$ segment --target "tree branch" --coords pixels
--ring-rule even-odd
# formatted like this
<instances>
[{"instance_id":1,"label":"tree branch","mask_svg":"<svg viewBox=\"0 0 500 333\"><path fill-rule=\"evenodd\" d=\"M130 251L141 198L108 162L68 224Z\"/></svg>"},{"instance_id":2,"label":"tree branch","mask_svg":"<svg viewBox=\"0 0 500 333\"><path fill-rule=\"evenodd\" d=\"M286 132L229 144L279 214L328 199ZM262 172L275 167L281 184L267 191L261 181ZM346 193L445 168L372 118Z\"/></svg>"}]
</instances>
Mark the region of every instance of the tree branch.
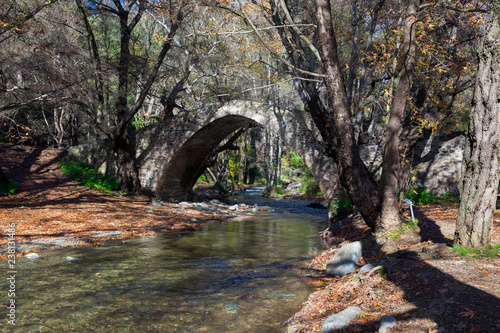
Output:
<instances>
[{"instance_id":1,"label":"tree branch","mask_svg":"<svg viewBox=\"0 0 500 333\"><path fill-rule=\"evenodd\" d=\"M240 0L238 0L239 5L240 3L241 10L243 14L244 19L251 27L257 37L262 44L274 57L287 66L297 72L302 74L311 75L309 76L324 78L324 75L308 71L303 70L295 66L289 62L285 60L280 56L273 50L268 46L263 37L254 24L243 9L243 6Z\"/></svg>"}]
</instances>

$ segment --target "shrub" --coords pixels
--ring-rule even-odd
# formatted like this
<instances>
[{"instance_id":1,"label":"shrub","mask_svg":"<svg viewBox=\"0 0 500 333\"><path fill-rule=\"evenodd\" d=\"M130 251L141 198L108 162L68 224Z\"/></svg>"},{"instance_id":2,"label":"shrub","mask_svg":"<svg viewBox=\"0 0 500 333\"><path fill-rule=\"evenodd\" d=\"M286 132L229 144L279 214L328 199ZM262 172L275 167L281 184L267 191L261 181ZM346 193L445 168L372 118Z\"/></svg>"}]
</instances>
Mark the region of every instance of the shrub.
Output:
<instances>
[{"instance_id":1,"label":"shrub","mask_svg":"<svg viewBox=\"0 0 500 333\"><path fill-rule=\"evenodd\" d=\"M416 188L413 186L411 186L409 191L407 192L405 197L412 201L414 203L413 204L421 206L422 205L428 205L432 203L437 203L437 200L435 195L431 193L426 192L421 188Z\"/></svg>"},{"instance_id":2,"label":"shrub","mask_svg":"<svg viewBox=\"0 0 500 333\"><path fill-rule=\"evenodd\" d=\"M9 180L7 184L0 184L0 196L5 196L14 194L18 189L18 184L17 182L13 180Z\"/></svg>"},{"instance_id":3,"label":"shrub","mask_svg":"<svg viewBox=\"0 0 500 333\"><path fill-rule=\"evenodd\" d=\"M60 160L59 162L62 172L68 175L79 183L87 186L87 187L96 189L102 191L114 191L118 190L118 181L112 177L105 176L98 170L93 168L90 164L80 161L77 156L69 155Z\"/></svg>"},{"instance_id":4,"label":"shrub","mask_svg":"<svg viewBox=\"0 0 500 333\"><path fill-rule=\"evenodd\" d=\"M284 195L284 191L282 187L283 186L274 186L272 187L266 187L266 188L263 192L263 196L269 198L275 198Z\"/></svg>"},{"instance_id":5,"label":"shrub","mask_svg":"<svg viewBox=\"0 0 500 333\"><path fill-rule=\"evenodd\" d=\"M300 189L302 194L309 196L318 196L322 194L319 185L316 180L312 174L310 170L307 170L304 179L301 181L301 185Z\"/></svg>"},{"instance_id":6,"label":"shrub","mask_svg":"<svg viewBox=\"0 0 500 333\"><path fill-rule=\"evenodd\" d=\"M447 204L459 203L460 201L460 195L457 193L449 193L449 192L440 196L440 198L439 198L442 203Z\"/></svg>"},{"instance_id":7,"label":"shrub","mask_svg":"<svg viewBox=\"0 0 500 333\"><path fill-rule=\"evenodd\" d=\"M343 199L341 200L337 200L332 202L331 205L331 211L334 216L335 216L335 220L341 220L345 218L354 211L353 210L352 204L349 199Z\"/></svg>"}]
</instances>

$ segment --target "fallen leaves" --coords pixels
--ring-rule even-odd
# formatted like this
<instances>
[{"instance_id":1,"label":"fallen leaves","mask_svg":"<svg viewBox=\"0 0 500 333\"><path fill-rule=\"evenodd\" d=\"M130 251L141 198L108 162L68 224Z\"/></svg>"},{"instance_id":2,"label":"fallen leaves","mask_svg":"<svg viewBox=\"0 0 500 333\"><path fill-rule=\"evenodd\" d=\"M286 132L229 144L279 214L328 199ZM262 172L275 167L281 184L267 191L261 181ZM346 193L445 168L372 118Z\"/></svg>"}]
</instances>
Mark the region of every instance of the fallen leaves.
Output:
<instances>
[{"instance_id":1,"label":"fallen leaves","mask_svg":"<svg viewBox=\"0 0 500 333\"><path fill-rule=\"evenodd\" d=\"M467 318L472 319L475 315L474 311L471 310L465 307L464 308L468 311L465 311L458 313L458 316L461 317L469 317Z\"/></svg>"}]
</instances>

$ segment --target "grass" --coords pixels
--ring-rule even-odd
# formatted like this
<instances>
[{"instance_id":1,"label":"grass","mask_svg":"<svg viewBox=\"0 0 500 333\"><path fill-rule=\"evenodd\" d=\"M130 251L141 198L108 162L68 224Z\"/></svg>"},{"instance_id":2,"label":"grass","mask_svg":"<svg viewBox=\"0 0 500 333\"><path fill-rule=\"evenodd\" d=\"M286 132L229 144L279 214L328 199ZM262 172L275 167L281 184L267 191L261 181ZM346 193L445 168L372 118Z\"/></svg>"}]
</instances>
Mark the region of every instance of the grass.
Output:
<instances>
[{"instance_id":1,"label":"grass","mask_svg":"<svg viewBox=\"0 0 500 333\"><path fill-rule=\"evenodd\" d=\"M486 257L495 258L500 252L500 244L498 244L494 245L492 249L485 249L485 250L474 248L468 248L457 244L453 246L453 250L459 254L461 256L470 256L474 258L477 258L478 256L482 257Z\"/></svg>"},{"instance_id":2,"label":"grass","mask_svg":"<svg viewBox=\"0 0 500 333\"><path fill-rule=\"evenodd\" d=\"M74 180L81 184L94 189L105 192L111 192L119 190L118 181L114 178L103 175L99 170L95 169L89 164L82 161L75 155L67 155L60 160L59 164L63 173L67 174Z\"/></svg>"}]
</instances>

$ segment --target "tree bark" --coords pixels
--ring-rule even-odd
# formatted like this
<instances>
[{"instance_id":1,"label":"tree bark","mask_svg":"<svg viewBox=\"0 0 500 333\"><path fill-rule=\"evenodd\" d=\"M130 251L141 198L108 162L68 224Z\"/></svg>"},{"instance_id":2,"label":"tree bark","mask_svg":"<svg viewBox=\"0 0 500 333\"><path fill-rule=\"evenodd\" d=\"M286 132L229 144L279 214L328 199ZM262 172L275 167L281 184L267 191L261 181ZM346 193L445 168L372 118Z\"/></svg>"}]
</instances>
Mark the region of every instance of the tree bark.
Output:
<instances>
[{"instance_id":1,"label":"tree bark","mask_svg":"<svg viewBox=\"0 0 500 333\"><path fill-rule=\"evenodd\" d=\"M0 185L4 185L5 186L9 184L9 181L2 168L0 168Z\"/></svg>"},{"instance_id":2,"label":"tree bark","mask_svg":"<svg viewBox=\"0 0 500 333\"><path fill-rule=\"evenodd\" d=\"M402 65L399 82L394 95L390 116L386 131L386 137L383 162L383 167L381 179L382 213L381 223L378 229L385 232L397 229L400 225L400 217L397 192L398 188L399 171L399 132L406 104L410 94L414 74L416 46L415 45L415 28L416 14L421 0L412 0L408 5L406 15L403 35L402 52Z\"/></svg>"},{"instance_id":3,"label":"tree bark","mask_svg":"<svg viewBox=\"0 0 500 333\"><path fill-rule=\"evenodd\" d=\"M483 248L489 246L491 239L493 215L495 209L500 176L499 163L500 141L500 41L500 0L491 1L491 17L485 32L479 53L479 69L477 75L476 82L464 157L463 178L461 186L461 198L454 241L457 244L474 248Z\"/></svg>"},{"instance_id":4,"label":"tree bark","mask_svg":"<svg viewBox=\"0 0 500 333\"><path fill-rule=\"evenodd\" d=\"M135 155L135 145L131 143L129 134L122 136L117 136L113 138L113 148L116 158L116 165L117 169L116 173L120 188L124 191L132 193L137 193L140 189L140 183L136 156Z\"/></svg>"},{"instance_id":5,"label":"tree bark","mask_svg":"<svg viewBox=\"0 0 500 333\"><path fill-rule=\"evenodd\" d=\"M346 190L352 203L358 208L365 222L373 231L380 223L380 210L381 206L378 185L374 180L360 157L359 151L355 141L351 114L338 63L337 47L331 14L330 0L315 0L319 39L322 55L322 66L326 88L331 102L331 113L321 114L311 113L319 130L329 132L329 136L334 138L335 158L339 167L339 179Z\"/></svg>"}]
</instances>

